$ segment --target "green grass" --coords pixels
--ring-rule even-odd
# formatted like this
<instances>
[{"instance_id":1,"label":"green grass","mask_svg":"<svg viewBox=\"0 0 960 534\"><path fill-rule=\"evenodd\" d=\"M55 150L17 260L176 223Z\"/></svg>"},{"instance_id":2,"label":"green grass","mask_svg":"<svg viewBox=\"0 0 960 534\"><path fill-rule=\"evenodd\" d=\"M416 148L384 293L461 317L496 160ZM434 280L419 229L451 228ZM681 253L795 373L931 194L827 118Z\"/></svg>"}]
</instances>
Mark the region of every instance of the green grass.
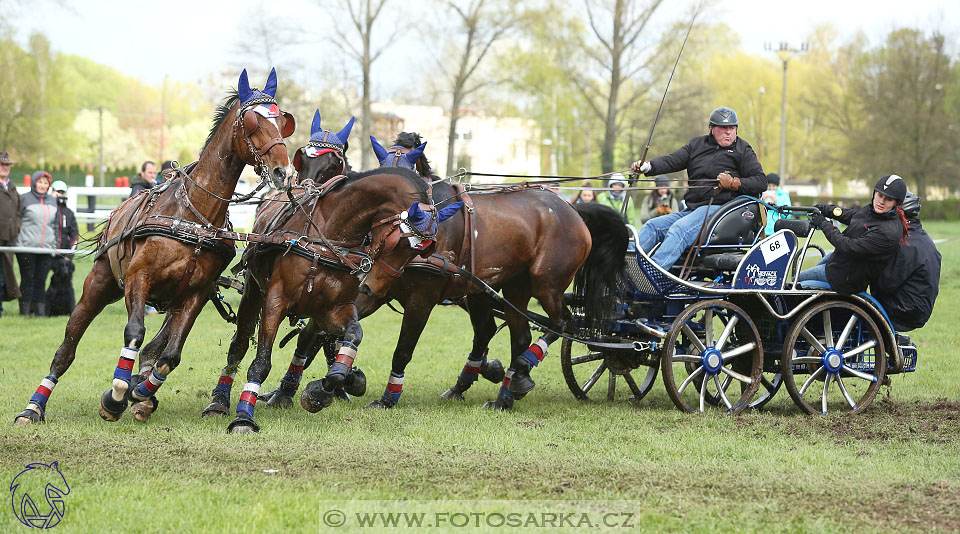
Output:
<instances>
[{"instance_id":1,"label":"green grass","mask_svg":"<svg viewBox=\"0 0 960 534\"><path fill-rule=\"evenodd\" d=\"M207 306L187 342L181 364L161 389L161 407L147 424L136 423L127 413L119 423L106 423L97 416L98 396L110 386L127 316L121 303L111 305L94 323L80 345L77 358L50 398L47 425L0 429L0 484L10 480L29 463L58 461L71 487L61 532L102 532L119 529L137 532L316 532L320 525L319 501L418 499L626 500L641 530L679 532L824 532L955 531L960 514L960 371L955 363L959 334L954 320L960 313L960 224L932 223L926 226L933 237L950 239L939 246L944 258L940 297L931 323L914 334L920 353L918 372L896 377L867 412L859 416L803 417L783 390L766 411L733 417L682 414L673 407L660 384L637 406L626 402L622 390L614 403L580 403L570 395L560 374L558 342L534 375L538 387L510 413L487 413L479 405L495 397L497 386L481 381L468 392L466 403L442 403L437 397L455 381L473 337L465 314L452 308L437 308L407 371L401 406L390 411L360 409L383 391L401 318L387 309L363 321L365 336L358 359L369 379L366 397L310 415L298 407L283 412L257 407L261 434L237 437L224 432L229 419L204 420L199 417L219 374L233 329ZM8 423L20 412L46 371L63 334L64 318L24 319L8 304L0 326L0 410ZM7 505L0 505L0 532L26 532ZM265 389L274 387L285 369L291 350L275 350L274 369ZM506 359L507 334L496 336L490 356ZM162 316L147 317L148 335L158 330ZM236 402L246 369L239 373L232 401ZM89 269L89 260L79 261L77 280ZM320 368L307 370L305 380L320 378Z\"/></svg>"}]
</instances>

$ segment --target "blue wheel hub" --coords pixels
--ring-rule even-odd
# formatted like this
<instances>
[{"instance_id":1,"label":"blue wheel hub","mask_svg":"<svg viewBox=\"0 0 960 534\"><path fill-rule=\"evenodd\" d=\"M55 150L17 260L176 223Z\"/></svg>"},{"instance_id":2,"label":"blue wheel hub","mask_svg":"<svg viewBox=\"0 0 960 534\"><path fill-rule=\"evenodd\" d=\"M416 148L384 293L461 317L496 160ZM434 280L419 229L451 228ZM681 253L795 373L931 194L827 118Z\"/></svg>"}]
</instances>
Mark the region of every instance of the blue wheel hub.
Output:
<instances>
[{"instance_id":1,"label":"blue wheel hub","mask_svg":"<svg viewBox=\"0 0 960 534\"><path fill-rule=\"evenodd\" d=\"M824 366L829 373L837 373L843 366L843 353L837 349L830 347L821 356L823 366Z\"/></svg>"},{"instance_id":2,"label":"blue wheel hub","mask_svg":"<svg viewBox=\"0 0 960 534\"><path fill-rule=\"evenodd\" d=\"M720 351L713 347L707 347L701 356L703 368L708 374L713 375L719 373L723 363L722 355Z\"/></svg>"}]
</instances>

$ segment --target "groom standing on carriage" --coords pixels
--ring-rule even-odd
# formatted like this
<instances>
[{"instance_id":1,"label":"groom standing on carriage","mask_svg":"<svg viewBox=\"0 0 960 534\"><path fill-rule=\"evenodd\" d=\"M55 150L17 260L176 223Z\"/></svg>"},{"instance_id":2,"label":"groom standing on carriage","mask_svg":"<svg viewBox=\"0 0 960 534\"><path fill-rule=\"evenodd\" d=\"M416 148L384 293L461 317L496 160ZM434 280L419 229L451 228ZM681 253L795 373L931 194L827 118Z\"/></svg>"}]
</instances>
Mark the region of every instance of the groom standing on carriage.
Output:
<instances>
[{"instance_id":1,"label":"groom standing on carriage","mask_svg":"<svg viewBox=\"0 0 960 534\"><path fill-rule=\"evenodd\" d=\"M705 220L725 203L742 194L757 196L767 188L767 179L752 147L737 135L738 118L734 110L727 107L719 107L712 112L709 118L708 134L694 138L675 152L646 161L635 161L632 166L634 170L646 175L665 174L687 169L689 187L684 195L686 210L653 218L644 225L639 234L639 245L648 254L657 243L662 243L650 259L665 269L670 269L686 248L694 244Z\"/></svg>"}]
</instances>

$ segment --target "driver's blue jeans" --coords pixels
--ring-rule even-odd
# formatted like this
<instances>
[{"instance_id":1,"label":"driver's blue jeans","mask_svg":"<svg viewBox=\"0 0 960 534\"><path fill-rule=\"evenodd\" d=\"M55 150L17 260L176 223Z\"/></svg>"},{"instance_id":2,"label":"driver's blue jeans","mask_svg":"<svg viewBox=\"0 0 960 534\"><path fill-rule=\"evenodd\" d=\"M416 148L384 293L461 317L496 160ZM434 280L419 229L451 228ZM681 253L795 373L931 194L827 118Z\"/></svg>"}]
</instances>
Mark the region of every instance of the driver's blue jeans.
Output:
<instances>
[{"instance_id":1,"label":"driver's blue jeans","mask_svg":"<svg viewBox=\"0 0 960 534\"><path fill-rule=\"evenodd\" d=\"M653 262L668 270L673 266L684 250L694 244L703 224L705 219L720 209L720 205L703 205L691 211L683 211L656 217L646 222L639 232L639 247L649 253L658 242L662 243L651 258Z\"/></svg>"}]
</instances>

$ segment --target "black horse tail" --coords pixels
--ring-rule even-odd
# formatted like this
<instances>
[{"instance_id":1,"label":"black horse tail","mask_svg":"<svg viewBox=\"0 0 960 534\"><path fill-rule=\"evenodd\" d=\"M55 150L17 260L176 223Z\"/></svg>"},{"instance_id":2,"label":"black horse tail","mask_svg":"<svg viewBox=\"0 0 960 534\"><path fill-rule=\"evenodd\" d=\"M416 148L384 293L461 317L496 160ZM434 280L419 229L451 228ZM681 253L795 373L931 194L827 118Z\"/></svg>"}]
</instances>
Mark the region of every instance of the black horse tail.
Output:
<instances>
[{"instance_id":1,"label":"black horse tail","mask_svg":"<svg viewBox=\"0 0 960 534\"><path fill-rule=\"evenodd\" d=\"M575 278L574 287L576 295L583 297L583 306L588 318L602 320L608 313L604 311L603 297L613 292L624 271L626 251L629 237L627 228L619 212L608 206L596 203L581 203L573 206L584 221L591 235L593 245L587 259Z\"/></svg>"}]
</instances>

